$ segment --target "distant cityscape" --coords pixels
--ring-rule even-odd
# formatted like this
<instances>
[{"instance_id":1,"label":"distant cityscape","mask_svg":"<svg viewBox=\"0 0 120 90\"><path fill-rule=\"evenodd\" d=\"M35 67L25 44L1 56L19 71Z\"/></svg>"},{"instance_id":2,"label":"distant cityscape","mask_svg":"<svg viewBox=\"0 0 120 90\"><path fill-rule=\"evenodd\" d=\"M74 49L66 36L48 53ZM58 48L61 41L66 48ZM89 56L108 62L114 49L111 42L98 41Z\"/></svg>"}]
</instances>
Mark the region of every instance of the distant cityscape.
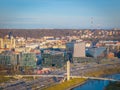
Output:
<instances>
[{"instance_id":1,"label":"distant cityscape","mask_svg":"<svg viewBox=\"0 0 120 90\"><path fill-rule=\"evenodd\" d=\"M72 63L76 58L78 59L82 57L82 58L91 57L95 58L100 57L105 57L109 58L118 57L119 59L120 49L120 43L119 38L120 30L82 30L72 30L73 33L78 35L74 35L57 37L56 35L46 36L48 35L38 38L27 37L27 34L25 37L19 36L15 36L16 34L18 32L20 32L24 34L24 31L19 30L15 30L15 35L14 34L13 32L8 32L8 30L5 36L0 38L0 64L6 66L16 66L14 67L18 69L18 66L24 67L27 66L34 67L34 68L38 66L49 67L55 66L56 67L62 67L64 63L68 60L71 60ZM100 40L103 38L108 38L112 40ZM48 33L48 29L46 32L44 29L44 32ZM55 33L58 35L59 35L59 33ZM37 32L40 32L38 29ZM56 30L53 31L57 32ZM4 33L5 31L5 30L3 31ZM30 30L26 31L29 32L29 31ZM2 30L1 33L2 34Z\"/></svg>"},{"instance_id":2,"label":"distant cityscape","mask_svg":"<svg viewBox=\"0 0 120 90\"><path fill-rule=\"evenodd\" d=\"M57 69L57 70L60 68L64 68L68 60L72 63L93 62L97 62L98 64L100 63L102 59L119 59L120 57L120 30L113 29L113 30L62 30L13 30L6 29L8 30L2 30L1 28L0 33L1 36L0 41L0 71L1 75L12 75L16 74L27 75L27 74L31 75L38 74L36 75L50 74ZM52 34L49 33L53 32L52 33Z\"/></svg>"}]
</instances>

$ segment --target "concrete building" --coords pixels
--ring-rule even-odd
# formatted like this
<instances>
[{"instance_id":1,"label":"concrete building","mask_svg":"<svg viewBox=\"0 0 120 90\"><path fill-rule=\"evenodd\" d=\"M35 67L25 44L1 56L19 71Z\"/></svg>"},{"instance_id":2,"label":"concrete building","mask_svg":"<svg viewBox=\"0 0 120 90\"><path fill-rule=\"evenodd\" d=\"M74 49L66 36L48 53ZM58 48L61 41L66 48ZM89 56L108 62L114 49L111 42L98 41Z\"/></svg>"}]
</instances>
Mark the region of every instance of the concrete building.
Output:
<instances>
[{"instance_id":1,"label":"concrete building","mask_svg":"<svg viewBox=\"0 0 120 90\"><path fill-rule=\"evenodd\" d=\"M46 67L61 67L65 64L68 59L67 58L67 54L61 51L55 51L49 50L45 50L42 54L42 56L43 60L42 65Z\"/></svg>"},{"instance_id":2,"label":"concrete building","mask_svg":"<svg viewBox=\"0 0 120 90\"><path fill-rule=\"evenodd\" d=\"M3 38L0 38L0 48L6 48L10 49L15 48L16 44L15 42L15 38L12 36L7 35Z\"/></svg>"},{"instance_id":3,"label":"concrete building","mask_svg":"<svg viewBox=\"0 0 120 90\"><path fill-rule=\"evenodd\" d=\"M73 53L73 57L85 57L85 42L82 42L78 43L74 43Z\"/></svg>"},{"instance_id":4,"label":"concrete building","mask_svg":"<svg viewBox=\"0 0 120 90\"><path fill-rule=\"evenodd\" d=\"M34 53L19 53L5 52L6 53L1 53L0 56L0 65L10 66L14 66L27 67L31 67L35 68L36 66L36 54Z\"/></svg>"},{"instance_id":5,"label":"concrete building","mask_svg":"<svg viewBox=\"0 0 120 90\"><path fill-rule=\"evenodd\" d=\"M85 42L71 42L66 44L66 49L69 56L70 61L72 57L73 58L85 57Z\"/></svg>"},{"instance_id":6,"label":"concrete building","mask_svg":"<svg viewBox=\"0 0 120 90\"><path fill-rule=\"evenodd\" d=\"M0 54L0 65L7 65L5 66L10 65L17 65L18 63L18 61L17 54L6 54L8 55L4 54Z\"/></svg>"},{"instance_id":7,"label":"concrete building","mask_svg":"<svg viewBox=\"0 0 120 90\"><path fill-rule=\"evenodd\" d=\"M35 68L36 66L36 61L37 63L36 58L36 54L34 53L21 53L19 56L20 61L19 59L19 65L23 67L28 66L26 67L31 67Z\"/></svg>"}]
</instances>

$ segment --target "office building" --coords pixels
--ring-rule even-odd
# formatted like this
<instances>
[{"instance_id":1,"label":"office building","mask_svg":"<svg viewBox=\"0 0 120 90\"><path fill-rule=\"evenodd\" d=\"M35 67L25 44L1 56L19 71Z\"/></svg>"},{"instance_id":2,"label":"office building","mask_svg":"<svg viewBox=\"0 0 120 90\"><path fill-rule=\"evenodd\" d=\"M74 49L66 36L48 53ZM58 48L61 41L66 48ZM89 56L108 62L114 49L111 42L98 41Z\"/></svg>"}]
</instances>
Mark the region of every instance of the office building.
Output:
<instances>
[{"instance_id":1,"label":"office building","mask_svg":"<svg viewBox=\"0 0 120 90\"><path fill-rule=\"evenodd\" d=\"M85 57L85 42L71 42L66 44L66 49L69 56L69 59L74 58Z\"/></svg>"}]
</instances>

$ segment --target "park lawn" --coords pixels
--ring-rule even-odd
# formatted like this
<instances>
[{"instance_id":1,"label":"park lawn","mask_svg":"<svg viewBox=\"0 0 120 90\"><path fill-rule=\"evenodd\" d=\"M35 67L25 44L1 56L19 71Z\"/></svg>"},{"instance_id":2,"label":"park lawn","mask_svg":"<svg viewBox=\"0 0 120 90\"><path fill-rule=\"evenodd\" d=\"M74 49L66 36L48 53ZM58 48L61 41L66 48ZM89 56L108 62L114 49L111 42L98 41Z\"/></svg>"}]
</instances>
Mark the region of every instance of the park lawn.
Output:
<instances>
[{"instance_id":1,"label":"park lawn","mask_svg":"<svg viewBox=\"0 0 120 90\"><path fill-rule=\"evenodd\" d=\"M54 85L51 86L43 89L41 90L64 90L77 86L75 85L80 85L78 84L82 83L86 81L86 79L81 78L77 79L79 78L76 79L75 77L74 79L70 79L69 81L62 82L58 84Z\"/></svg>"}]
</instances>

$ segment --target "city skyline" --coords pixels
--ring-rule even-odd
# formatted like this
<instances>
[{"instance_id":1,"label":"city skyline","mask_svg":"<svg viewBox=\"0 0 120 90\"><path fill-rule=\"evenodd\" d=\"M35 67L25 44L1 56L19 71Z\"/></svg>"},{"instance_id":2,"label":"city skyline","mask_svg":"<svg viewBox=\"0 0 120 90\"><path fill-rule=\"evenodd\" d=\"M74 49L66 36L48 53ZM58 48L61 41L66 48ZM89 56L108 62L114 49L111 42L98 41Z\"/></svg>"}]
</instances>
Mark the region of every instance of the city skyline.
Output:
<instances>
[{"instance_id":1,"label":"city skyline","mask_svg":"<svg viewBox=\"0 0 120 90\"><path fill-rule=\"evenodd\" d=\"M116 0L85 0L87 1L83 0L1 0L0 3L0 12L1 10L0 19L0 28L8 28L25 29L29 29L50 28L69 29L89 29L94 28L99 29L104 28L102 29L116 28L120 28L119 22L120 24L120 17L119 19L120 14L119 9L120 11L120 4L119 6L120 1Z\"/></svg>"}]
</instances>

